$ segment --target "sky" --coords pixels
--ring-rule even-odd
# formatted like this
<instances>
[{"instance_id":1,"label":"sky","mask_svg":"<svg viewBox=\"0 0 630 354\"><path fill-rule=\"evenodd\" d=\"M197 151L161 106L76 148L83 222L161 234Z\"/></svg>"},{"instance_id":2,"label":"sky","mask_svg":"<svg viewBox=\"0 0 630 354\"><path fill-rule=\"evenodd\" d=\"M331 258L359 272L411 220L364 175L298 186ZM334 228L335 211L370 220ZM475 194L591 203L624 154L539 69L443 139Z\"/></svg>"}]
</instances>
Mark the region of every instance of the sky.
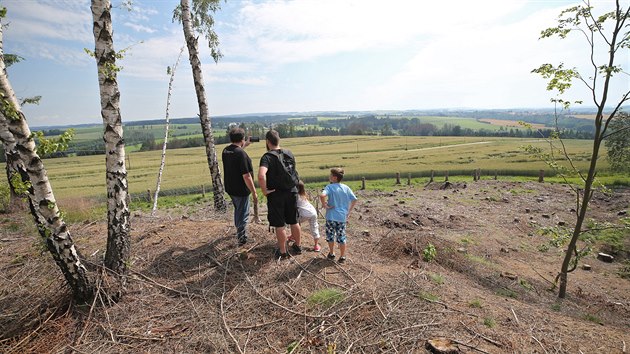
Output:
<instances>
[{"instance_id":1,"label":"sky","mask_svg":"<svg viewBox=\"0 0 630 354\"><path fill-rule=\"evenodd\" d=\"M581 2L564 0L391 0L386 2L371 0L317 0L273 1L227 0L213 16L223 58L215 64L204 38L200 38L201 60L211 116L256 113L384 110L554 108L550 101L555 94L546 90L546 80L530 72L545 62L588 70L588 55L585 39L577 35L564 39L539 39L541 30L555 25L560 11ZM42 95L40 105L24 105L23 110L31 127L102 122L96 63L83 49L95 49L89 0L2 0L0 4L8 9L4 32L4 52L23 56L25 60L8 68L9 79L18 98ZM169 78L166 67L174 67L184 42L182 26L171 17L178 0L132 0L131 12L118 0L112 0L115 50L127 49L119 65L123 67L118 77L123 122L165 118ZM176 69L169 111L170 118L196 117L198 110L188 55L186 49ZM575 84L567 98L589 102L589 95L583 86ZM612 92L627 91L630 87L628 75L618 75ZM596 13L611 8L613 0L592 0ZM622 62L627 70L630 62L627 51Z\"/></svg>"}]
</instances>

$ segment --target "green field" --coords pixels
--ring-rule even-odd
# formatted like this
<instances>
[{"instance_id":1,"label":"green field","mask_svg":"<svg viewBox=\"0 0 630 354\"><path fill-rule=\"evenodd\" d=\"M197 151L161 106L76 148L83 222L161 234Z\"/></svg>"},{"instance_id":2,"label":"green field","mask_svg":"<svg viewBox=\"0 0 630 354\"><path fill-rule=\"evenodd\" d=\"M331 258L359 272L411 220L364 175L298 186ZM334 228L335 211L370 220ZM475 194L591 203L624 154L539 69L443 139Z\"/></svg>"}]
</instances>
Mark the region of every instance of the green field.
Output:
<instances>
[{"instance_id":1,"label":"green field","mask_svg":"<svg viewBox=\"0 0 630 354\"><path fill-rule=\"evenodd\" d=\"M436 176L442 176L446 170L451 176L460 175L470 176L473 170L479 168L485 176L492 175L497 171L500 176L537 176L540 169L549 170L544 163L525 153L520 147L527 144L545 147L546 142L539 140L508 138L460 137L414 137L344 136L283 139L282 146L291 149L296 157L300 174L307 183L326 182L330 167L343 167L346 171L346 180L393 178L398 171L404 179L410 173L412 178L425 177L434 169ZM57 200L89 197L102 199L106 196L104 155L48 159L44 160ZM161 189L165 193L198 192L204 184L207 192L211 188L210 175L204 148L193 148L168 150ZM154 190L161 155L161 151L128 152L127 161L129 187L132 195L146 195L148 189ZM574 162L579 168L586 169L592 141L582 140L566 140L567 149L574 158ZM264 152L264 143L253 143L247 150L256 170L260 158ZM600 169L607 169L607 162L603 158L599 163ZM219 158L225 145L217 145L217 154Z\"/></svg>"}]
</instances>

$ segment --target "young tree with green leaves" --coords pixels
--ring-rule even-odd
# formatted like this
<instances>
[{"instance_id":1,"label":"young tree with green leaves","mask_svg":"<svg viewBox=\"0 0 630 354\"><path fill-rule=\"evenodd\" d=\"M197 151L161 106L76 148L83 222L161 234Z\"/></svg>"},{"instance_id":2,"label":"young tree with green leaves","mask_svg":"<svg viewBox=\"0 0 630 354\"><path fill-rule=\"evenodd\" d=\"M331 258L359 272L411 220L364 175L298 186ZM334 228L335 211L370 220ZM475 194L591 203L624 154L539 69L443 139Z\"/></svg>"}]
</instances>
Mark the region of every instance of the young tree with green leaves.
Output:
<instances>
[{"instance_id":1,"label":"young tree with green leaves","mask_svg":"<svg viewBox=\"0 0 630 354\"><path fill-rule=\"evenodd\" d=\"M182 25L189 56L199 109L199 116L206 149L206 153L212 181L215 209L219 211L225 211L227 207L216 151L203 78L201 62L199 55L197 33L203 34L208 41L213 58L217 63L222 55L218 49L218 37L213 28L214 22L212 14L220 9L220 0L192 0L192 11L188 0L181 0L179 6L175 9L174 16Z\"/></svg>"},{"instance_id":2,"label":"young tree with green leaves","mask_svg":"<svg viewBox=\"0 0 630 354\"><path fill-rule=\"evenodd\" d=\"M624 67L624 57L622 53L630 48L630 33L628 27L630 8L621 7L619 0L615 1L614 10L597 16L594 12L589 0L585 0L582 5L575 6L562 11L558 19L558 25L542 31L541 38L559 37L563 39L572 34L580 34L586 41L587 52L585 58L592 71L585 76L576 68L566 69L562 63L558 65L544 64L532 71L548 79L547 90L558 92L558 97L551 100L567 109L572 103L562 98L566 90L570 89L574 80L581 82L588 88L593 103L597 110L594 122L595 130L589 168L586 174L577 171L583 182L581 188L576 189L576 221L558 277L559 281L559 299L566 296L568 273L576 269L579 256L577 245L587 213L589 203L595 190L594 186L600 149L603 141L608 135L611 121L618 115L623 104L629 101L630 91L614 92L610 89L612 81L620 76L625 80L628 80ZM570 159L565 150L565 155L570 163ZM612 107L605 112L608 106Z\"/></svg>"},{"instance_id":3,"label":"young tree with green leaves","mask_svg":"<svg viewBox=\"0 0 630 354\"><path fill-rule=\"evenodd\" d=\"M7 164L11 164L14 173L8 181L16 191L27 195L31 213L33 217L39 232L54 260L61 270L77 301L84 302L90 299L94 294L94 287L88 276L88 273L79 255L69 231L61 215L58 207L42 161L38 154L34 139L20 105L6 74L6 66L4 62L1 19L6 15L6 8L1 8L0 13L0 139L7 154Z\"/></svg>"},{"instance_id":4,"label":"young tree with green leaves","mask_svg":"<svg viewBox=\"0 0 630 354\"><path fill-rule=\"evenodd\" d=\"M130 218L127 173L125 162L125 146L123 138L123 129L120 108L120 94L117 82L117 73L122 69L116 65L116 60L122 56L114 50L111 14L111 4L109 0L91 0L91 8L93 19L93 31L95 43L94 55L97 65L101 104L101 111L104 127L104 136L106 159L107 207L108 233L107 246L105 257L105 266L123 278L127 272L127 266L130 254Z\"/></svg>"}]
</instances>

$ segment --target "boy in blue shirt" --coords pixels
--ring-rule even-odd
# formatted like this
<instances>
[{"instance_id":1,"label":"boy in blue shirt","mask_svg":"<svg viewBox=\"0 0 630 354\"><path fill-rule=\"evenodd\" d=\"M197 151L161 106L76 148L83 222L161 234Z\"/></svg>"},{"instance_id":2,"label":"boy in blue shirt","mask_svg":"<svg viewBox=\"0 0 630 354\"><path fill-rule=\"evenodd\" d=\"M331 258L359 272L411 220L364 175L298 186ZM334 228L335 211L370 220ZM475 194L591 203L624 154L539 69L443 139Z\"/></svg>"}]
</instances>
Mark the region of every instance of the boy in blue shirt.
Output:
<instances>
[{"instance_id":1,"label":"boy in blue shirt","mask_svg":"<svg viewBox=\"0 0 630 354\"><path fill-rule=\"evenodd\" d=\"M346 259L345 255L346 249L346 227L350 212L358 201L352 190L347 185L340 183L344 175L344 170L341 168L332 168L329 178L330 184L325 187L320 196L320 200L326 211L326 222L325 226L326 234L326 238L329 248L328 259L334 260L335 256L334 251L334 245L335 241L339 244L340 254L339 263L344 263Z\"/></svg>"}]
</instances>

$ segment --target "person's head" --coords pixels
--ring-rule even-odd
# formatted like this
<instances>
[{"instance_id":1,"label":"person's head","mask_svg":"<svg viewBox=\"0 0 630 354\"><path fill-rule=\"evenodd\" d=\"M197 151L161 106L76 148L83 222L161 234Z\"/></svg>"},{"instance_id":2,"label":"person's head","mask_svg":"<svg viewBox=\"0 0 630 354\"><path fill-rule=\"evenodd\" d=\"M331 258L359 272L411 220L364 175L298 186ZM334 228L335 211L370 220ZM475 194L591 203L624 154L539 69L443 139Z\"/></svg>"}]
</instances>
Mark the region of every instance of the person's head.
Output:
<instances>
[{"instance_id":1,"label":"person's head","mask_svg":"<svg viewBox=\"0 0 630 354\"><path fill-rule=\"evenodd\" d=\"M233 143L237 143L242 142L245 138L245 130L239 127L235 127L231 129L230 128L229 134L230 142Z\"/></svg>"},{"instance_id":2,"label":"person's head","mask_svg":"<svg viewBox=\"0 0 630 354\"><path fill-rule=\"evenodd\" d=\"M271 146L275 147L279 146L280 138L279 134L277 131L273 130L269 130L265 135L267 147L269 150Z\"/></svg>"},{"instance_id":3,"label":"person's head","mask_svg":"<svg viewBox=\"0 0 630 354\"><path fill-rule=\"evenodd\" d=\"M344 172L343 168L332 168L330 171L330 181L334 183L335 182L341 182L343 178L344 174Z\"/></svg>"},{"instance_id":4,"label":"person's head","mask_svg":"<svg viewBox=\"0 0 630 354\"><path fill-rule=\"evenodd\" d=\"M303 181L301 180L300 179L297 185L298 190L298 194L303 197L306 197L305 185Z\"/></svg>"}]
</instances>

